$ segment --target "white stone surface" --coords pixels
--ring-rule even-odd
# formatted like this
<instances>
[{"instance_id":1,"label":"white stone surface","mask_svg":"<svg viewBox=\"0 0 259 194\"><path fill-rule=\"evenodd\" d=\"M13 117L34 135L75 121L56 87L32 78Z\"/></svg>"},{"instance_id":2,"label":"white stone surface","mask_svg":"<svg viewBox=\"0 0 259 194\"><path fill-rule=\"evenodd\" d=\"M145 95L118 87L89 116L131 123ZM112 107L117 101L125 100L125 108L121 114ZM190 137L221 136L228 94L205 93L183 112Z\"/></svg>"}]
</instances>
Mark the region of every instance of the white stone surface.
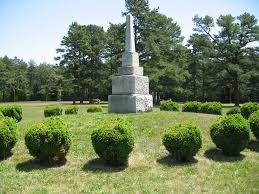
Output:
<instances>
[{"instance_id":1,"label":"white stone surface","mask_svg":"<svg viewBox=\"0 0 259 194\"><path fill-rule=\"evenodd\" d=\"M139 66L139 57L138 53L134 52L135 53L124 52L122 56L122 67L127 66Z\"/></svg>"},{"instance_id":2,"label":"white stone surface","mask_svg":"<svg viewBox=\"0 0 259 194\"><path fill-rule=\"evenodd\" d=\"M128 66L124 66L122 67L118 67L118 75L134 75L143 76L143 67Z\"/></svg>"},{"instance_id":3,"label":"white stone surface","mask_svg":"<svg viewBox=\"0 0 259 194\"><path fill-rule=\"evenodd\" d=\"M139 94L148 95L149 93L149 81L148 77L144 76L126 75L122 75L124 76L114 76L112 79L112 94Z\"/></svg>"},{"instance_id":4,"label":"white stone surface","mask_svg":"<svg viewBox=\"0 0 259 194\"><path fill-rule=\"evenodd\" d=\"M132 95L111 95L107 98L109 99L108 112L113 113L128 113L147 112L152 111L153 107L153 102L152 95L144 95L134 94Z\"/></svg>"},{"instance_id":5,"label":"white stone surface","mask_svg":"<svg viewBox=\"0 0 259 194\"><path fill-rule=\"evenodd\" d=\"M126 31L125 48L125 52L135 52L135 40L134 33L133 22L133 18L131 14L128 14L126 17Z\"/></svg>"}]
</instances>

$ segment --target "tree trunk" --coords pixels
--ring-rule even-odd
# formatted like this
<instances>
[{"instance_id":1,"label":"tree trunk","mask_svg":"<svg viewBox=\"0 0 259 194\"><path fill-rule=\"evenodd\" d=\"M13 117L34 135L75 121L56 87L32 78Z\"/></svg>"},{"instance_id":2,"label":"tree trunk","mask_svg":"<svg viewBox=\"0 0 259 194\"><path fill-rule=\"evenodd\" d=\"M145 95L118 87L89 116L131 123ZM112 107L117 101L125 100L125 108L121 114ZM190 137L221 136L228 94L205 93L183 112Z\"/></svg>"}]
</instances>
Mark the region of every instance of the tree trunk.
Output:
<instances>
[{"instance_id":1,"label":"tree trunk","mask_svg":"<svg viewBox=\"0 0 259 194\"><path fill-rule=\"evenodd\" d=\"M233 90L235 98L234 100L235 106L239 106L240 102L240 98L239 87L239 83L237 79L235 79L234 82L234 92Z\"/></svg>"},{"instance_id":2,"label":"tree trunk","mask_svg":"<svg viewBox=\"0 0 259 194\"><path fill-rule=\"evenodd\" d=\"M153 103L154 105L158 105L160 101L160 96L158 92L152 92L153 98Z\"/></svg>"},{"instance_id":3,"label":"tree trunk","mask_svg":"<svg viewBox=\"0 0 259 194\"><path fill-rule=\"evenodd\" d=\"M3 91L2 98L4 99L2 99L4 103L5 101L5 88Z\"/></svg>"},{"instance_id":4,"label":"tree trunk","mask_svg":"<svg viewBox=\"0 0 259 194\"><path fill-rule=\"evenodd\" d=\"M45 96L45 101L48 101L48 91Z\"/></svg>"},{"instance_id":5,"label":"tree trunk","mask_svg":"<svg viewBox=\"0 0 259 194\"><path fill-rule=\"evenodd\" d=\"M229 89L229 103L232 103L232 86L230 86Z\"/></svg>"},{"instance_id":6,"label":"tree trunk","mask_svg":"<svg viewBox=\"0 0 259 194\"><path fill-rule=\"evenodd\" d=\"M80 89L80 93L79 91L80 95L80 104L83 104L84 98L84 90L82 86Z\"/></svg>"},{"instance_id":7,"label":"tree trunk","mask_svg":"<svg viewBox=\"0 0 259 194\"><path fill-rule=\"evenodd\" d=\"M16 95L16 91L14 87L13 89L13 102L15 102Z\"/></svg>"}]
</instances>

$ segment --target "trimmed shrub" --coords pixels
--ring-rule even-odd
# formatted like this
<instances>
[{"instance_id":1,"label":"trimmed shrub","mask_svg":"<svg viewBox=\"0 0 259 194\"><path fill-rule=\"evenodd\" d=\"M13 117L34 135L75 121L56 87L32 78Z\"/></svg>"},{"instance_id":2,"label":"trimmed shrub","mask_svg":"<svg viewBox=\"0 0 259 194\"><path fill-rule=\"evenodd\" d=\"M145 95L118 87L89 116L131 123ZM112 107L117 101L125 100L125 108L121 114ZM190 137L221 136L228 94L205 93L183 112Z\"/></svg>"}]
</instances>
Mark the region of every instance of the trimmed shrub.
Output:
<instances>
[{"instance_id":1,"label":"trimmed shrub","mask_svg":"<svg viewBox=\"0 0 259 194\"><path fill-rule=\"evenodd\" d=\"M79 109L77 106L71 105L72 106L68 106L65 110L65 114L67 115L72 114L77 114Z\"/></svg>"},{"instance_id":2,"label":"trimmed shrub","mask_svg":"<svg viewBox=\"0 0 259 194\"><path fill-rule=\"evenodd\" d=\"M248 103L245 103L241 106L240 111L241 109L241 113L244 118L248 119L250 115L254 112L259 109L259 105L256 103L250 102L246 102Z\"/></svg>"},{"instance_id":3,"label":"trimmed shrub","mask_svg":"<svg viewBox=\"0 0 259 194\"><path fill-rule=\"evenodd\" d=\"M170 99L171 100L162 101L160 104L160 110L163 111L179 111L179 107L178 103L174 102Z\"/></svg>"},{"instance_id":4,"label":"trimmed shrub","mask_svg":"<svg viewBox=\"0 0 259 194\"><path fill-rule=\"evenodd\" d=\"M222 113L222 104L218 102L204 102L206 103L202 103L200 111L201 113L214 114L221 115Z\"/></svg>"},{"instance_id":5,"label":"trimmed shrub","mask_svg":"<svg viewBox=\"0 0 259 194\"><path fill-rule=\"evenodd\" d=\"M11 150L14 146L17 141L17 125L16 120L13 119L8 117L0 117L0 158L5 158L9 153L10 155Z\"/></svg>"},{"instance_id":6,"label":"trimmed shrub","mask_svg":"<svg viewBox=\"0 0 259 194\"><path fill-rule=\"evenodd\" d=\"M51 164L57 161L63 161L70 147L71 143L71 135L69 131L68 127L60 118L56 117L52 117L47 119L41 123L33 124L28 130L25 136L25 143L28 149L30 154L38 159L43 162L48 162Z\"/></svg>"},{"instance_id":7,"label":"trimmed shrub","mask_svg":"<svg viewBox=\"0 0 259 194\"><path fill-rule=\"evenodd\" d=\"M45 107L44 111L44 115L45 117L58 116L62 115L63 109L61 107L55 106L49 106Z\"/></svg>"},{"instance_id":8,"label":"trimmed shrub","mask_svg":"<svg viewBox=\"0 0 259 194\"><path fill-rule=\"evenodd\" d=\"M202 139L201 132L200 128L192 124L179 124L174 126L173 126L165 130L162 140L163 144L170 154L176 158L176 160L181 161L187 161L191 159L198 152L202 145Z\"/></svg>"},{"instance_id":9,"label":"trimmed shrub","mask_svg":"<svg viewBox=\"0 0 259 194\"><path fill-rule=\"evenodd\" d=\"M126 120L120 118L116 118L105 122L97 128L95 129L91 135L92 144L95 151L98 156L103 159L108 163L116 166L123 165L127 164L129 155L132 150L133 150L134 144L134 139L132 131L132 125Z\"/></svg>"},{"instance_id":10,"label":"trimmed shrub","mask_svg":"<svg viewBox=\"0 0 259 194\"><path fill-rule=\"evenodd\" d=\"M19 123L22 119L22 107L20 105L14 104L12 105L7 105L3 106L0 108L2 113L3 113L4 116L13 118L14 119L18 121Z\"/></svg>"},{"instance_id":11,"label":"trimmed shrub","mask_svg":"<svg viewBox=\"0 0 259 194\"><path fill-rule=\"evenodd\" d=\"M212 140L218 148L222 149L222 150L225 155L234 156L239 155L240 152L245 149L248 144L250 137L250 129L248 121L245 119L239 114L233 114L231 115L227 115L220 118L210 127L210 135L212 139Z\"/></svg>"},{"instance_id":12,"label":"trimmed shrub","mask_svg":"<svg viewBox=\"0 0 259 194\"><path fill-rule=\"evenodd\" d=\"M182 112L196 112L196 113L200 112L200 111L202 104L201 102L194 101L192 102L187 102L183 104L182 108Z\"/></svg>"},{"instance_id":13,"label":"trimmed shrub","mask_svg":"<svg viewBox=\"0 0 259 194\"><path fill-rule=\"evenodd\" d=\"M87 112L91 113L98 112L102 112L103 111L101 106L90 106L87 110Z\"/></svg>"},{"instance_id":14,"label":"trimmed shrub","mask_svg":"<svg viewBox=\"0 0 259 194\"><path fill-rule=\"evenodd\" d=\"M239 107L235 107L233 108L229 110L228 110L226 114L228 115L235 114L241 114L241 111Z\"/></svg>"},{"instance_id":15,"label":"trimmed shrub","mask_svg":"<svg viewBox=\"0 0 259 194\"><path fill-rule=\"evenodd\" d=\"M259 140L259 110L258 110L254 112L250 115L249 119L250 127L253 133L257 140Z\"/></svg>"}]
</instances>

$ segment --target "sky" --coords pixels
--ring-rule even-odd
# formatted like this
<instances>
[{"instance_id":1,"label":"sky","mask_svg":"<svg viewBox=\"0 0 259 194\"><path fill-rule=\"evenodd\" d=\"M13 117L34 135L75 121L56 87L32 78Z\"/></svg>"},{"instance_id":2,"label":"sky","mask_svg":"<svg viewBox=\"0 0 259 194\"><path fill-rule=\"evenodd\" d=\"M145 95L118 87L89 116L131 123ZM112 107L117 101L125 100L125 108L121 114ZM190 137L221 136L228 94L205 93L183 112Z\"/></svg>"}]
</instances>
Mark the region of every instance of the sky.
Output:
<instances>
[{"instance_id":1,"label":"sky","mask_svg":"<svg viewBox=\"0 0 259 194\"><path fill-rule=\"evenodd\" d=\"M103 26L105 30L109 27L109 23L123 23L125 19L121 14L125 9L125 4L124 0L0 0L0 57L6 55L11 58L16 56L26 61L33 60L37 63L47 62L48 63L55 63L56 50L60 45L62 37L66 35L70 24L75 21L82 25L97 24L95 25ZM192 33L193 25L192 19L196 13L201 16L209 15L215 19L221 15L230 14L234 16L238 16L245 12L248 12L256 16L259 21L259 0L149 0L151 9L159 7L159 12L172 18L181 28L182 34L185 38L184 42L186 42Z\"/></svg>"}]
</instances>

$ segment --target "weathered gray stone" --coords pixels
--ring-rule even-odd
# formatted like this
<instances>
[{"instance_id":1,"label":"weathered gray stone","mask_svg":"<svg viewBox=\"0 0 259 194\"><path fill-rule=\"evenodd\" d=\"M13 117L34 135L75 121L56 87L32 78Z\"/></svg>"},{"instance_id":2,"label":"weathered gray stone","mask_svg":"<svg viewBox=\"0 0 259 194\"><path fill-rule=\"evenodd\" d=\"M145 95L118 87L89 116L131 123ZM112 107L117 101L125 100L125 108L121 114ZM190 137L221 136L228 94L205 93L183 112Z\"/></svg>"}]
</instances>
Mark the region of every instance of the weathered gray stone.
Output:
<instances>
[{"instance_id":1,"label":"weathered gray stone","mask_svg":"<svg viewBox=\"0 0 259 194\"><path fill-rule=\"evenodd\" d=\"M109 99L108 112L113 113L130 113L145 112L152 111L153 106L153 102L152 95L145 95L133 94L131 95L111 95L107 98Z\"/></svg>"},{"instance_id":2,"label":"weathered gray stone","mask_svg":"<svg viewBox=\"0 0 259 194\"><path fill-rule=\"evenodd\" d=\"M125 66L123 67L118 67L118 75L134 75L143 76L143 67L129 66Z\"/></svg>"},{"instance_id":3,"label":"weathered gray stone","mask_svg":"<svg viewBox=\"0 0 259 194\"><path fill-rule=\"evenodd\" d=\"M141 94L148 95L149 93L149 81L148 77L144 76L128 75L124 75L122 76L114 76L112 79L112 94Z\"/></svg>"},{"instance_id":4,"label":"weathered gray stone","mask_svg":"<svg viewBox=\"0 0 259 194\"><path fill-rule=\"evenodd\" d=\"M122 56L122 67L127 66L139 66L139 57L138 53L134 52L124 52Z\"/></svg>"},{"instance_id":5,"label":"weathered gray stone","mask_svg":"<svg viewBox=\"0 0 259 194\"><path fill-rule=\"evenodd\" d=\"M133 23L133 19L131 15L128 15L126 19L126 30L125 51L122 57L122 65L118 69L118 76L114 76L112 79L112 95L108 96L109 103L108 107L108 111L112 113L131 113L152 111L153 106L153 102L152 95L149 95L149 80L147 76L143 76L143 68L139 66L139 56L135 49L135 45Z\"/></svg>"},{"instance_id":6,"label":"weathered gray stone","mask_svg":"<svg viewBox=\"0 0 259 194\"><path fill-rule=\"evenodd\" d=\"M126 31L125 48L125 52L131 52L129 53L135 52L135 40L134 33L133 22L133 18L131 14L128 14L126 17Z\"/></svg>"}]
</instances>

